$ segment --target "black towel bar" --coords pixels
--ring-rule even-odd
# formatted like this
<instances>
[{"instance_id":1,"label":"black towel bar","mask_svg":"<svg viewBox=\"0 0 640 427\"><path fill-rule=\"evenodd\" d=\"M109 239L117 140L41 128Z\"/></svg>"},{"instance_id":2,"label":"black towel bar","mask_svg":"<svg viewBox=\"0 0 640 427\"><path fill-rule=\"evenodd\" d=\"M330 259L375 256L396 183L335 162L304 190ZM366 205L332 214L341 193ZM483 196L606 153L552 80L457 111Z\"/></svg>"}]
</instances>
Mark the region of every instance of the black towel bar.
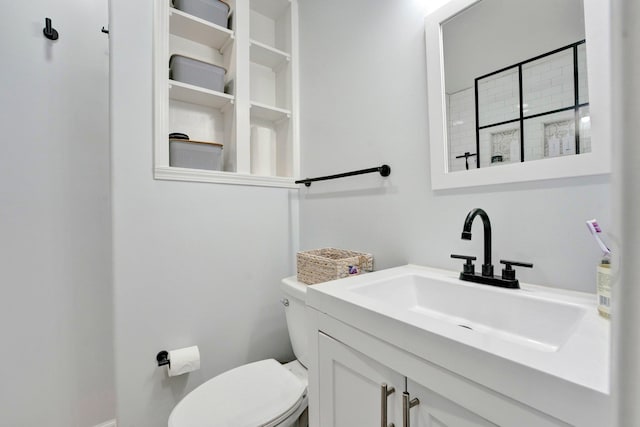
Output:
<instances>
[{"instance_id":1,"label":"black towel bar","mask_svg":"<svg viewBox=\"0 0 640 427\"><path fill-rule=\"evenodd\" d=\"M319 181L335 179L339 178L370 173L379 172L381 176L386 177L390 175L391 171L390 166L384 164L378 167L359 170L355 171L332 175L320 177L313 178L309 178L295 181L296 184L303 184L308 187L310 186L312 182Z\"/></svg>"}]
</instances>

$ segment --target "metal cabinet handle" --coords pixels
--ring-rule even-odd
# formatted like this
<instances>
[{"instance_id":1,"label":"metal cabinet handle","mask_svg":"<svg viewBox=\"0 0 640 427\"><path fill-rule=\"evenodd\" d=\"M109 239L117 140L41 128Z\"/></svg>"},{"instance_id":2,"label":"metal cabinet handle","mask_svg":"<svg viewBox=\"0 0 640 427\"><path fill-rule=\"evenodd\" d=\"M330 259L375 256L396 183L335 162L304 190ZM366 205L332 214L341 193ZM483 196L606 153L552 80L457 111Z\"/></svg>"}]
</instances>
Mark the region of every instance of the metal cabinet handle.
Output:
<instances>
[{"instance_id":1,"label":"metal cabinet handle","mask_svg":"<svg viewBox=\"0 0 640 427\"><path fill-rule=\"evenodd\" d=\"M420 403L418 398L410 399L410 394L405 391L402 396L403 402L403 427L410 427L410 409L416 406Z\"/></svg>"},{"instance_id":2,"label":"metal cabinet handle","mask_svg":"<svg viewBox=\"0 0 640 427\"><path fill-rule=\"evenodd\" d=\"M395 427L394 423L387 424L387 418L388 414L387 405L387 400L388 396L394 393L396 388L390 387L384 382L381 386L381 427Z\"/></svg>"}]
</instances>

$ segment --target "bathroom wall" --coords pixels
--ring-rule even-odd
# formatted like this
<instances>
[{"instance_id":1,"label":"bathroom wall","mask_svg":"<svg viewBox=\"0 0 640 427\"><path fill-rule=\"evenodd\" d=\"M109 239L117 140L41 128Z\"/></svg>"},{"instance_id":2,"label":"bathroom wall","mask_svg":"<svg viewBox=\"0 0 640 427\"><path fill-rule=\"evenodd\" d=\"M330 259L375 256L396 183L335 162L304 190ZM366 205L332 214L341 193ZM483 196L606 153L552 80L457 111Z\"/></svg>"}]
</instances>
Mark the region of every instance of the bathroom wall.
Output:
<instances>
[{"instance_id":1,"label":"bathroom wall","mask_svg":"<svg viewBox=\"0 0 640 427\"><path fill-rule=\"evenodd\" d=\"M510 259L533 262L534 270L519 269L521 280L569 289L595 292L594 270L600 254L583 221L596 217L605 230L611 230L610 179L606 176L587 177L442 191L431 191L423 11L419 1L354 0L349 2L300 0L301 104L302 175L310 176L330 174L388 163L393 170L389 179L368 175L314 184L309 189L301 188L301 249L333 246L368 251L374 254L377 269L412 263L458 270L461 262L449 258L450 253L471 254L482 260L482 226L474 223L472 242L460 240L460 233L466 213L474 207L484 208L491 217L493 229L493 260Z\"/></svg>"},{"instance_id":2,"label":"bathroom wall","mask_svg":"<svg viewBox=\"0 0 640 427\"><path fill-rule=\"evenodd\" d=\"M614 218L618 221L619 227L616 234L620 236L618 280L615 284L614 313L612 324L613 347L612 354L612 395L616 398L614 426L634 426L640 424L640 407L637 403L640 392L640 330L637 326L640 322L640 312L637 307L640 302L640 270L636 267L640 254L640 228L636 226L640 213L640 170L637 166L640 161L640 146L638 142L637 119L640 115L640 82L635 78L640 72L640 27L636 24L640 18L640 3L634 0L612 0L613 54L613 119L614 164L618 166L613 176L614 198Z\"/></svg>"},{"instance_id":3,"label":"bathroom wall","mask_svg":"<svg viewBox=\"0 0 640 427\"><path fill-rule=\"evenodd\" d=\"M447 107L447 133L449 148L449 171L453 172L466 169L465 158L455 158L467 152L472 154L476 153L476 138L475 107L474 88L470 87L446 96ZM469 169L477 168L476 157L470 157L468 160Z\"/></svg>"},{"instance_id":4,"label":"bathroom wall","mask_svg":"<svg viewBox=\"0 0 640 427\"><path fill-rule=\"evenodd\" d=\"M108 110L108 37L99 31L108 19L107 1L102 0L34 0L27 2L3 2L0 32L0 51L3 61L0 83L0 127L3 133L2 151L0 155L0 264L2 295L0 299L0 331L2 355L0 365L0 425L9 427L91 427L113 419L115 415L114 402L111 275L111 247ZM60 39L52 43L42 35L46 17L51 17Z\"/></svg>"},{"instance_id":5,"label":"bathroom wall","mask_svg":"<svg viewBox=\"0 0 640 427\"><path fill-rule=\"evenodd\" d=\"M118 427L156 427L166 425L170 411L183 396L208 379L224 371L251 361L273 357L285 362L293 358L287 332L279 287L281 279L296 272L292 260L297 247L296 192L284 189L154 180L152 174L153 155L152 126L152 2L111 0L111 83L115 344ZM167 378L164 368L157 368L155 361L156 352L198 344L201 354L201 370L179 377Z\"/></svg>"},{"instance_id":6,"label":"bathroom wall","mask_svg":"<svg viewBox=\"0 0 640 427\"><path fill-rule=\"evenodd\" d=\"M584 0L538 0L534 2L523 1L485 0L480 7L471 7L446 24L443 29L443 40L445 52L446 82L447 92L453 93L468 87L470 76L477 77L570 44L585 38L585 25L583 15ZM414 0L416 4L422 3L431 6L436 0ZM440 4L447 1L439 0ZM470 39L469 34L475 35Z\"/></svg>"}]
</instances>

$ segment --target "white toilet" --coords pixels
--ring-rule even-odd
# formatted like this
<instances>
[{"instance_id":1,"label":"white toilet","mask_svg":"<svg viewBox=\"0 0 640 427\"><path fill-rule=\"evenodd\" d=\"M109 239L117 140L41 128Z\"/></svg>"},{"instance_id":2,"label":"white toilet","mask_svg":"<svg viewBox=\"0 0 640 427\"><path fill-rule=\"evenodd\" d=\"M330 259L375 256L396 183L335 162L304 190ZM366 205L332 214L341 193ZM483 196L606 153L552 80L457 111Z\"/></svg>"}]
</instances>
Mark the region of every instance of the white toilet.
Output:
<instances>
[{"instance_id":1,"label":"white toilet","mask_svg":"<svg viewBox=\"0 0 640 427\"><path fill-rule=\"evenodd\" d=\"M283 365L273 359L264 360L244 365L220 374L201 385L182 399L171 412L168 422L169 427L306 427L306 421L297 421L308 406L307 392L308 379L306 370L308 351L305 312L306 285L298 282L295 276L283 279L281 286L284 296L283 300L290 339L297 360Z\"/></svg>"}]
</instances>

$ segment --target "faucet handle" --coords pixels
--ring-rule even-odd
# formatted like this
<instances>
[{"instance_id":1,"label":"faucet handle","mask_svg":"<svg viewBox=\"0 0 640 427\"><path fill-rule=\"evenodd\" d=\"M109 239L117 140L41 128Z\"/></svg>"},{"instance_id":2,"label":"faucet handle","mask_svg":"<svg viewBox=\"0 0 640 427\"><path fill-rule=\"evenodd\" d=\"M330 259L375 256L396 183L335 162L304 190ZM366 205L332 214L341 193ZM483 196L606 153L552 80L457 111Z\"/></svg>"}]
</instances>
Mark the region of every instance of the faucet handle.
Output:
<instances>
[{"instance_id":1,"label":"faucet handle","mask_svg":"<svg viewBox=\"0 0 640 427\"><path fill-rule=\"evenodd\" d=\"M451 254L451 258L458 259L462 259L466 260L465 264L463 266L463 273L471 274L475 274L475 267L472 261L475 261L477 258L474 256Z\"/></svg>"},{"instance_id":2,"label":"faucet handle","mask_svg":"<svg viewBox=\"0 0 640 427\"><path fill-rule=\"evenodd\" d=\"M502 279L509 280L516 280L515 270L511 266L517 266L529 268L533 268L533 264L529 263L514 261L504 260L500 260L500 264L505 264L505 268L502 271Z\"/></svg>"}]
</instances>

